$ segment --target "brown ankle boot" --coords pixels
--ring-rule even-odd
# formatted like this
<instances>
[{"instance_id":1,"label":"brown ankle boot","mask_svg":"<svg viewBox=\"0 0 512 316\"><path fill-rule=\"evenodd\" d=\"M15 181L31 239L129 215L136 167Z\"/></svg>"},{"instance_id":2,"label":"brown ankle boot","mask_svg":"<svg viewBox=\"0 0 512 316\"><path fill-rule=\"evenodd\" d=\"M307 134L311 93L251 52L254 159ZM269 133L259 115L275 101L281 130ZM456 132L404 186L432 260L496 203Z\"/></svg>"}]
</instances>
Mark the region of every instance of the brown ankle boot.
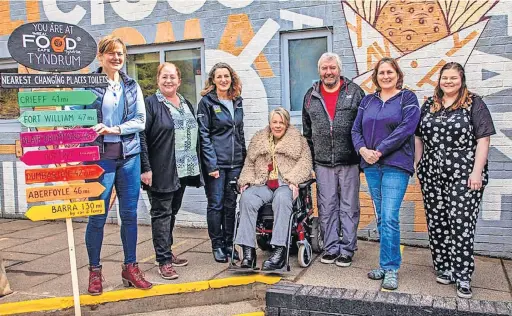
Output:
<instances>
[{"instance_id":1,"label":"brown ankle boot","mask_svg":"<svg viewBox=\"0 0 512 316\"><path fill-rule=\"evenodd\" d=\"M104 280L102 274L102 265L94 267L90 266L89 269L89 280L88 293L91 295L98 295L102 294L103 291L102 282Z\"/></svg>"},{"instance_id":2,"label":"brown ankle boot","mask_svg":"<svg viewBox=\"0 0 512 316\"><path fill-rule=\"evenodd\" d=\"M152 288L152 284L144 279L144 274L139 268L137 263L132 263L130 264L122 264L122 280L125 287L133 286L138 289L146 290Z\"/></svg>"}]
</instances>

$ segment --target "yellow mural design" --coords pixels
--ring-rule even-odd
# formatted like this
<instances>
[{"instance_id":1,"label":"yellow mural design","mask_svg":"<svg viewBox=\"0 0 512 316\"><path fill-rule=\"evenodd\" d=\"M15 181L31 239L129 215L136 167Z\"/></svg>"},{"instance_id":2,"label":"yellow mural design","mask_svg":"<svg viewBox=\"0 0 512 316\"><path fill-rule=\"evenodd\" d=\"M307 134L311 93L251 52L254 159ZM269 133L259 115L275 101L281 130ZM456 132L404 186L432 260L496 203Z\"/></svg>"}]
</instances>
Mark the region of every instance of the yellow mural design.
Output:
<instances>
[{"instance_id":1,"label":"yellow mural design","mask_svg":"<svg viewBox=\"0 0 512 316\"><path fill-rule=\"evenodd\" d=\"M247 14L238 14L234 15L229 15L228 18L227 24L219 43L219 49L230 53L236 56L239 55L254 36L254 31ZM254 62L254 65L260 77L273 77L274 74L270 65L267 59L263 53L260 53ZM240 41L241 45L237 46L237 41Z\"/></svg>"},{"instance_id":2,"label":"yellow mural design","mask_svg":"<svg viewBox=\"0 0 512 316\"><path fill-rule=\"evenodd\" d=\"M0 3L0 36L9 35L16 28L21 25L26 22L22 20L16 20L12 21L10 14L10 1L1 0ZM39 3L35 0L27 0L25 1L27 20L29 22L35 22L40 20Z\"/></svg>"},{"instance_id":3,"label":"yellow mural design","mask_svg":"<svg viewBox=\"0 0 512 316\"><path fill-rule=\"evenodd\" d=\"M165 21L167 22L162 22L157 24L155 43L160 43L171 42L175 41L175 37L172 25L173 24L169 21Z\"/></svg>"},{"instance_id":4,"label":"yellow mural design","mask_svg":"<svg viewBox=\"0 0 512 316\"><path fill-rule=\"evenodd\" d=\"M201 31L200 20L196 18L194 19L189 19L185 21L184 32L184 37L183 35L184 40L197 39L203 38L202 37L202 33Z\"/></svg>"},{"instance_id":5,"label":"yellow mural design","mask_svg":"<svg viewBox=\"0 0 512 316\"><path fill-rule=\"evenodd\" d=\"M116 29L112 32L112 35L117 36L123 40L127 45L139 45L146 44L146 41L144 37L139 31L134 28L130 27L124 27Z\"/></svg>"}]
</instances>

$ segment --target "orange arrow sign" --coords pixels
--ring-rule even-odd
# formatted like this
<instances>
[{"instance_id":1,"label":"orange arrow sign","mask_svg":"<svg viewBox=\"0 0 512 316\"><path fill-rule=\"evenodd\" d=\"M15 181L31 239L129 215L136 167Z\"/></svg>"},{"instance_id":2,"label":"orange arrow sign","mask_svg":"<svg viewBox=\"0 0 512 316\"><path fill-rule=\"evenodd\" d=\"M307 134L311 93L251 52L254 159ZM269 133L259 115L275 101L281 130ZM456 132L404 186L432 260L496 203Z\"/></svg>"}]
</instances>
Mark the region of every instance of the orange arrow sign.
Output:
<instances>
[{"instance_id":1,"label":"orange arrow sign","mask_svg":"<svg viewBox=\"0 0 512 316\"><path fill-rule=\"evenodd\" d=\"M58 204L42 205L31 207L24 215L33 221L48 220L58 219L62 218L81 217L103 214L105 213L105 209L104 200L97 200L95 201L79 202L63 204Z\"/></svg>"},{"instance_id":2,"label":"orange arrow sign","mask_svg":"<svg viewBox=\"0 0 512 316\"><path fill-rule=\"evenodd\" d=\"M59 200L64 200L81 198L94 197L98 196L106 189L100 183L96 182L90 183L84 183L67 185L57 186L49 186L33 188L27 188L26 191L27 202L37 202Z\"/></svg>"},{"instance_id":3,"label":"orange arrow sign","mask_svg":"<svg viewBox=\"0 0 512 316\"><path fill-rule=\"evenodd\" d=\"M29 169L25 170L25 180L26 184L41 183L49 182L66 181L82 180L91 179L95 179L99 177L103 174L104 170L100 166L96 165L78 165L76 166L69 166L65 167L53 168Z\"/></svg>"}]
</instances>

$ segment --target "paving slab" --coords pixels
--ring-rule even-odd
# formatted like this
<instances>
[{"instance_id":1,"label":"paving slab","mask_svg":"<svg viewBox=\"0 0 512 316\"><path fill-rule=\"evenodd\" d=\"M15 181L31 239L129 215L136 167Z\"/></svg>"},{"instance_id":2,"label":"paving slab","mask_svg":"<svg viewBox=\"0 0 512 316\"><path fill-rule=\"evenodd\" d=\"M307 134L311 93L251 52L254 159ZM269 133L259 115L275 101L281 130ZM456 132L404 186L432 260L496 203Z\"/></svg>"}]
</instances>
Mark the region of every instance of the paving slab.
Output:
<instances>
[{"instance_id":1,"label":"paving slab","mask_svg":"<svg viewBox=\"0 0 512 316\"><path fill-rule=\"evenodd\" d=\"M11 232L28 229L49 224L49 222L42 221L34 222L33 222L29 220L5 220L1 222L0 223L0 235L4 235L7 232Z\"/></svg>"},{"instance_id":2,"label":"paving slab","mask_svg":"<svg viewBox=\"0 0 512 316\"><path fill-rule=\"evenodd\" d=\"M358 249L355 253L353 257L352 267L368 270L374 269L379 266L378 256L373 255L379 253L380 245L378 242L373 242L358 240Z\"/></svg>"},{"instance_id":3,"label":"paving slab","mask_svg":"<svg viewBox=\"0 0 512 316\"><path fill-rule=\"evenodd\" d=\"M430 267L432 266L432 258L430 250L426 248L412 247L408 246L404 246L402 254L402 262L408 264L420 265Z\"/></svg>"},{"instance_id":4,"label":"paving slab","mask_svg":"<svg viewBox=\"0 0 512 316\"><path fill-rule=\"evenodd\" d=\"M24 263L16 266L15 270L22 271L27 271L45 273L64 274L70 272L69 253L67 246L65 249L57 252L50 255L44 256L30 262ZM88 257L85 245L76 246L76 260L78 268L88 265ZM109 245L103 245L101 252L102 256L108 256L123 250L118 247Z\"/></svg>"},{"instance_id":5,"label":"paving slab","mask_svg":"<svg viewBox=\"0 0 512 316\"><path fill-rule=\"evenodd\" d=\"M297 283L302 284L308 284L338 288L353 289L359 289L372 290L376 291L380 289L380 282L368 279L366 275L368 269L363 269L355 267L343 268L337 266L333 264L324 264L320 262L320 258L317 259L307 271L298 279Z\"/></svg>"},{"instance_id":6,"label":"paving slab","mask_svg":"<svg viewBox=\"0 0 512 316\"><path fill-rule=\"evenodd\" d=\"M212 248L210 240L209 239L207 240L202 240L202 242L188 251L192 252L210 253L212 253Z\"/></svg>"},{"instance_id":7,"label":"paving slab","mask_svg":"<svg viewBox=\"0 0 512 316\"><path fill-rule=\"evenodd\" d=\"M442 285L437 283L435 272L432 266L426 266L403 263L399 272L399 285L398 292L412 294L425 294L448 297L456 297L455 288L453 285Z\"/></svg>"},{"instance_id":8,"label":"paving slab","mask_svg":"<svg viewBox=\"0 0 512 316\"><path fill-rule=\"evenodd\" d=\"M8 222L15 221L15 219L1 218L0 219L0 223L6 223Z\"/></svg>"},{"instance_id":9,"label":"paving slab","mask_svg":"<svg viewBox=\"0 0 512 316\"><path fill-rule=\"evenodd\" d=\"M66 274L41 284L25 291L30 294L36 294L60 297L58 296L68 296L72 295L71 274ZM103 283L104 291L110 291L123 288L121 277L121 264L117 262L112 262L104 261L102 264L102 270L105 281ZM83 267L78 269L79 289L80 294L87 294L88 278L88 266ZM138 264L142 271L146 271L155 266L148 264Z\"/></svg>"},{"instance_id":10,"label":"paving slab","mask_svg":"<svg viewBox=\"0 0 512 316\"><path fill-rule=\"evenodd\" d=\"M175 227L173 234L176 237L196 238L203 239L209 239L208 231L205 229L192 228L180 227Z\"/></svg>"},{"instance_id":11,"label":"paving slab","mask_svg":"<svg viewBox=\"0 0 512 316\"><path fill-rule=\"evenodd\" d=\"M67 239L67 233L62 231L50 236L42 237L38 239L29 242L5 249L5 251L9 251L26 253L48 255L68 248ZM75 240L77 239L75 235Z\"/></svg>"},{"instance_id":12,"label":"paving slab","mask_svg":"<svg viewBox=\"0 0 512 316\"><path fill-rule=\"evenodd\" d=\"M40 284L56 278L61 276L57 274L53 274L37 273L25 271L13 271L7 268L7 274L10 285L13 291L25 291L31 289L31 288ZM1 299L0 303L2 303Z\"/></svg>"},{"instance_id":13,"label":"paving slab","mask_svg":"<svg viewBox=\"0 0 512 316\"><path fill-rule=\"evenodd\" d=\"M510 291L509 284L505 272L501 267L501 259L477 256L475 259L475 271L472 277L472 286L493 290L509 292Z\"/></svg>"},{"instance_id":14,"label":"paving slab","mask_svg":"<svg viewBox=\"0 0 512 316\"><path fill-rule=\"evenodd\" d=\"M65 223L59 222L34 222L37 223L45 223L47 224L42 224L35 227L30 227L22 230L18 230L7 234L2 235L2 237L17 238L40 239L49 236L55 235L61 232L66 231L66 227Z\"/></svg>"},{"instance_id":15,"label":"paving slab","mask_svg":"<svg viewBox=\"0 0 512 316\"><path fill-rule=\"evenodd\" d=\"M32 241L32 239L22 238L14 238L4 237L0 237L0 250L12 247L18 245L26 243Z\"/></svg>"},{"instance_id":16,"label":"paving slab","mask_svg":"<svg viewBox=\"0 0 512 316\"><path fill-rule=\"evenodd\" d=\"M119 228L115 229L116 228L110 228L109 230L105 229L104 234L103 244L115 245L122 246L122 243ZM147 229L148 226L139 226L137 240L138 244L144 243L145 241L153 239L152 238L152 236L151 229ZM111 226L115 226L119 227L116 225L107 225L104 227ZM146 229L141 229L141 227L143 227Z\"/></svg>"},{"instance_id":17,"label":"paving slab","mask_svg":"<svg viewBox=\"0 0 512 316\"><path fill-rule=\"evenodd\" d=\"M3 258L7 260L13 260L22 262L26 262L38 259L39 258L44 255L37 254L33 254L23 253L16 252L4 251L2 253Z\"/></svg>"}]
</instances>

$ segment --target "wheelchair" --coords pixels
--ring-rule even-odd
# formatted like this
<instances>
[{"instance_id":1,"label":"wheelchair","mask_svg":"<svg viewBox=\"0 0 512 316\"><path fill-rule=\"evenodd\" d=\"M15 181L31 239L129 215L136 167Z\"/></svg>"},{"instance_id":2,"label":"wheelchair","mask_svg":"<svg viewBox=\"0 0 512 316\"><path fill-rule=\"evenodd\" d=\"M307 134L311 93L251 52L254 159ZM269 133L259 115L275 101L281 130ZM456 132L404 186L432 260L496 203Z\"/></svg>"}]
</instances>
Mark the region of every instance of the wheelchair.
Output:
<instances>
[{"instance_id":1,"label":"wheelchair","mask_svg":"<svg viewBox=\"0 0 512 316\"><path fill-rule=\"evenodd\" d=\"M285 273L290 271L289 257L291 253L297 253L299 265L304 268L309 266L313 259L313 253L321 253L323 244L318 217L314 216L313 210L312 191L312 185L317 180L311 179L299 185L299 194L293 203L292 213L290 217L288 227L287 251L284 267L280 270L267 271L270 273ZM256 239L258 247L264 251L268 251L272 249L270 243L272 236L273 222L274 220L272 206L271 202L264 205L259 209L256 224ZM235 247L233 247L228 270L234 272L258 271L259 268L251 269L253 268L245 269L237 265L234 259L234 251ZM234 236L237 236L240 213L239 208L235 215L235 226ZM229 182L232 189L240 194L236 179Z\"/></svg>"}]
</instances>

